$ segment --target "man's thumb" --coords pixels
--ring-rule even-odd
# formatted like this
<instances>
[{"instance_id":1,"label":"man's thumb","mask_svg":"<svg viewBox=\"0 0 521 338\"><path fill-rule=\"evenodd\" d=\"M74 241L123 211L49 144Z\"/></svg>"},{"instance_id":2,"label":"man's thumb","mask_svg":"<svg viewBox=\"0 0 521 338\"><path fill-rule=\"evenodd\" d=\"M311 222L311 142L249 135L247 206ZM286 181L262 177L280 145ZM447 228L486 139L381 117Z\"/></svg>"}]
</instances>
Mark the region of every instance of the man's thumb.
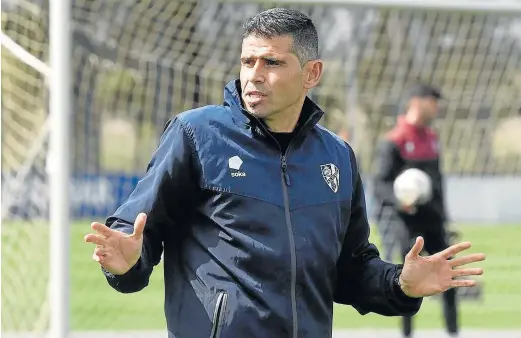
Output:
<instances>
[{"instance_id":1,"label":"man's thumb","mask_svg":"<svg viewBox=\"0 0 521 338\"><path fill-rule=\"evenodd\" d=\"M409 253L410 257L413 258L414 258L420 255L420 254L423 249L424 245L424 241L423 237L419 236L416 239L414 246L411 249Z\"/></svg>"},{"instance_id":2,"label":"man's thumb","mask_svg":"<svg viewBox=\"0 0 521 338\"><path fill-rule=\"evenodd\" d=\"M147 215L144 213L140 213L136 218L135 222L134 223L134 230L133 235L136 236L141 236L143 233L147 218Z\"/></svg>"}]
</instances>

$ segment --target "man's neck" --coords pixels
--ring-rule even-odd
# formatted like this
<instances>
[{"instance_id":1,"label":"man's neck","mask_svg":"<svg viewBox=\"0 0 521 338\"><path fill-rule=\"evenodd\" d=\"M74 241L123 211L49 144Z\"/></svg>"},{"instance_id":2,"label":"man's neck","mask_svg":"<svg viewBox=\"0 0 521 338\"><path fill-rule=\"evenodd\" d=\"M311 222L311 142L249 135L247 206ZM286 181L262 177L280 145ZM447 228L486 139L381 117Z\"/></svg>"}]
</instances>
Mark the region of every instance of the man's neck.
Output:
<instances>
[{"instance_id":1,"label":"man's neck","mask_svg":"<svg viewBox=\"0 0 521 338\"><path fill-rule=\"evenodd\" d=\"M425 125L424 121L420 118L419 114L413 113L414 112L410 112L405 115L405 121L409 124L418 127L424 127Z\"/></svg>"},{"instance_id":2,"label":"man's neck","mask_svg":"<svg viewBox=\"0 0 521 338\"><path fill-rule=\"evenodd\" d=\"M289 133L293 132L296 126L299 119L300 113L298 115L294 114L289 116L284 113L279 114L285 116L275 116L264 119L264 121L269 130L273 132L284 133Z\"/></svg>"},{"instance_id":3,"label":"man's neck","mask_svg":"<svg viewBox=\"0 0 521 338\"><path fill-rule=\"evenodd\" d=\"M285 133L290 133L294 131L296 127L300 117L302 110L304 98L302 101L295 105L290 107L287 109L264 119L264 122L270 131L274 132Z\"/></svg>"}]
</instances>

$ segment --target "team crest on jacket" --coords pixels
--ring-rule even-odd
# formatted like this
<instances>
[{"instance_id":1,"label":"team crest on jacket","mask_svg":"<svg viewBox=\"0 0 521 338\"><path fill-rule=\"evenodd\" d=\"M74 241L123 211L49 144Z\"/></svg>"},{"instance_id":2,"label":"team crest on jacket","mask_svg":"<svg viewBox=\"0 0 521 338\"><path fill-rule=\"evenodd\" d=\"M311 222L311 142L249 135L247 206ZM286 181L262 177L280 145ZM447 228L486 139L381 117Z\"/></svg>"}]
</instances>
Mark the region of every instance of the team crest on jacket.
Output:
<instances>
[{"instance_id":1,"label":"team crest on jacket","mask_svg":"<svg viewBox=\"0 0 521 338\"><path fill-rule=\"evenodd\" d=\"M338 190L339 184L339 171L337 167L333 164L329 163L331 164L320 165L322 175L324 179L328 185L332 190L335 194Z\"/></svg>"}]
</instances>

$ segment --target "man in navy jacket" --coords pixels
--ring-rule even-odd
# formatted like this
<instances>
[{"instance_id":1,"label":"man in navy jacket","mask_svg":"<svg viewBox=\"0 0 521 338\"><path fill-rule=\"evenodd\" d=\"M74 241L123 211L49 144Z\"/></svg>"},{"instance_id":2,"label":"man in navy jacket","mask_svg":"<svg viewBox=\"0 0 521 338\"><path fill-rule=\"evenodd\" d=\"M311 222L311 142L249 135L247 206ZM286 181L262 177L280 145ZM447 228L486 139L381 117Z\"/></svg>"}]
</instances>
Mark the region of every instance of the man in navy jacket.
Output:
<instances>
[{"instance_id":1,"label":"man in navy jacket","mask_svg":"<svg viewBox=\"0 0 521 338\"><path fill-rule=\"evenodd\" d=\"M153 268L164 254L165 308L169 337L332 337L333 302L351 305L362 314L373 312L386 316L413 315L418 311L423 297L441 292L452 287L473 285L473 281L451 279L455 276L482 274L479 268L452 269L457 266L484 259L483 255L472 255L448 261L449 257L469 247L471 243L460 243L434 256L419 257L424 241L420 237L402 266L381 261L377 248L368 241L369 232L363 188L353 151L344 141L318 124L324 112L307 97L307 92L319 83L323 66L318 54L318 37L312 21L302 13L287 9L269 9L248 20L244 26L240 78L226 85L223 105L208 106L181 113L169 121L144 176L130 196L104 224L93 222L92 227L96 233L86 235L85 241L96 244L93 258L101 265L110 285L120 292L137 292L146 286Z\"/></svg>"}]
</instances>

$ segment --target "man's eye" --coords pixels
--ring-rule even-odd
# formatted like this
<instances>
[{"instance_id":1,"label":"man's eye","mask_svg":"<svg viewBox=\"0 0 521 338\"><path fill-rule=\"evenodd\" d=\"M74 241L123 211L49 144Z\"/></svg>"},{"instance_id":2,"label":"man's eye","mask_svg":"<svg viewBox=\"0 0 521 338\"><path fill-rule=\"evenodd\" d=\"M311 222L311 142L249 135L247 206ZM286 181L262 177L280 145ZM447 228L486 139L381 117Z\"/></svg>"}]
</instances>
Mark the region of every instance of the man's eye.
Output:
<instances>
[{"instance_id":1,"label":"man's eye","mask_svg":"<svg viewBox=\"0 0 521 338\"><path fill-rule=\"evenodd\" d=\"M270 66L278 65L281 64L277 61L273 60L268 60L267 59L266 64Z\"/></svg>"}]
</instances>

